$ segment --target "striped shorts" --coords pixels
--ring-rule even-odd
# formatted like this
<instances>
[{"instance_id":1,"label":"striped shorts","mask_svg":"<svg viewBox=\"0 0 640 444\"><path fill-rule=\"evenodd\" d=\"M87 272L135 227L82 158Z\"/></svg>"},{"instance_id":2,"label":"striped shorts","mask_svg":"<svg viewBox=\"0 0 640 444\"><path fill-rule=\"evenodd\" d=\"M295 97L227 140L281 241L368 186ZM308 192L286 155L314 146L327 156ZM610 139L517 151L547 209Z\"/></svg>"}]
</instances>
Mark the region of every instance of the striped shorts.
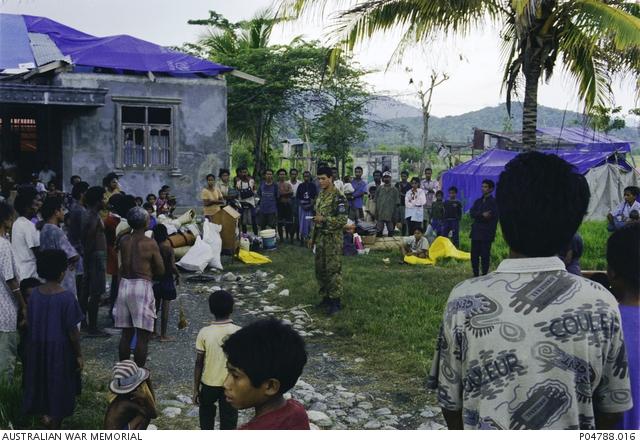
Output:
<instances>
[{"instance_id":1,"label":"striped shorts","mask_svg":"<svg viewBox=\"0 0 640 444\"><path fill-rule=\"evenodd\" d=\"M154 320L156 319L155 306L155 301L152 282L144 279L129 279L121 278L116 303L114 308L115 328L137 328L152 332L154 328Z\"/></svg>"}]
</instances>

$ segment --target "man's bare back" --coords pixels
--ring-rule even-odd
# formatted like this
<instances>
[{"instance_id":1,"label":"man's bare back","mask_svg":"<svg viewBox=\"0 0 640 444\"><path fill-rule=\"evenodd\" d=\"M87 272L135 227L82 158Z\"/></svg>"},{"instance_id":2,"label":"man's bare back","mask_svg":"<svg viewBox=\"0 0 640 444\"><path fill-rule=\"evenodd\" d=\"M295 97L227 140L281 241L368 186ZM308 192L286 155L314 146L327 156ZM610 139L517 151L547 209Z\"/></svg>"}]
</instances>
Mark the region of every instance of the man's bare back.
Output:
<instances>
[{"instance_id":1,"label":"man's bare back","mask_svg":"<svg viewBox=\"0 0 640 444\"><path fill-rule=\"evenodd\" d=\"M153 240L146 237L143 232L135 231L132 234L123 236L120 241L121 263L121 276L126 279L144 279L152 281L154 277L161 277L165 271L163 261L157 243Z\"/></svg>"}]
</instances>

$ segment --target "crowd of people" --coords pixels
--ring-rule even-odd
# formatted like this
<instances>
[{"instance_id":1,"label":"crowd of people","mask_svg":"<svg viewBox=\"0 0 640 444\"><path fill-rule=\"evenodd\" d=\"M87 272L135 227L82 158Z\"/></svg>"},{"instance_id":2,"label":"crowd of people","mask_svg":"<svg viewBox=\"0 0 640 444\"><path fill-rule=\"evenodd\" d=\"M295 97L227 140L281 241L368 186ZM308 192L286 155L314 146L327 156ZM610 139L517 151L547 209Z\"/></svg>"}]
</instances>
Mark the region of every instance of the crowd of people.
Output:
<instances>
[{"instance_id":1,"label":"crowd of people","mask_svg":"<svg viewBox=\"0 0 640 444\"><path fill-rule=\"evenodd\" d=\"M590 192L584 178L557 156L525 152L509 162L497 185L489 179L482 182L482 195L470 207L473 278L455 286L446 305L429 383L436 392L449 428L640 428L640 357L637 332L640 325L640 229L636 186L624 189L624 202L608 216L612 233L607 246L608 273L587 281L574 266L583 247L577 232L587 209ZM74 410L84 364L80 339L107 336L98 324L98 307L106 304L114 327L122 330L104 423L106 429L145 429L157 414L151 373L146 367L148 344L153 335L166 342L168 314L180 277L162 217L173 217L178 203L167 185L144 199L125 193L113 172L98 186L91 186L76 175L71 178L72 191L69 195L33 185L20 187L0 202L0 357L0 379L11 383L21 360L24 414L39 415L45 427L57 428ZM211 218L227 204L240 209L242 231L274 228L282 240L308 242L314 251L321 306L331 315L341 310L343 234L347 220L375 223L377 235L410 234L401 248L402 254L428 258L430 231L458 242L463 206L454 187L449 187L447 200L429 168L422 180L403 172L399 182L392 185L390 172L375 171L373 183L366 183L358 166L353 177L339 178L335 169L322 165L314 179L308 170L299 182L297 170L266 171L259 185L243 166L232 181L226 169L209 175L201 196L204 216ZM234 294L217 290L208 299L214 321L200 331L196 339L193 401L199 408L201 429L213 429L218 410L221 429L236 429L239 409L255 408L254 417L240 429L310 429L304 406L283 395L294 386L307 361L304 341L292 327L274 319L257 321L241 328L232 321ZM511 255L488 275L491 247L499 220ZM110 293L106 294L106 276L111 276ZM527 189L538 189L540 193L521 193Z\"/></svg>"}]
</instances>

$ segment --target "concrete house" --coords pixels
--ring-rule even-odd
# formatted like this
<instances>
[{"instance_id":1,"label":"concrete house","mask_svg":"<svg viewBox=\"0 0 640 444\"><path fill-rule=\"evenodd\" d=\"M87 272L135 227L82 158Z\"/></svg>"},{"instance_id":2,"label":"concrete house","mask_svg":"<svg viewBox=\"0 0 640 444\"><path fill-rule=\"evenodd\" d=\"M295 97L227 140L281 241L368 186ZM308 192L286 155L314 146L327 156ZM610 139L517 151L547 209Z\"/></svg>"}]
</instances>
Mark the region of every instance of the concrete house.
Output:
<instances>
[{"instance_id":1,"label":"concrete house","mask_svg":"<svg viewBox=\"0 0 640 444\"><path fill-rule=\"evenodd\" d=\"M23 15L0 14L0 159L4 178L11 176L15 181L24 182L46 162L57 174L57 186L69 191L69 177L77 174L92 185L100 185L103 177L112 170L118 174L124 192L144 197L148 193L155 193L164 184L170 185L181 206L197 205L205 175L228 165L227 118L227 89L223 74L233 69L128 36L94 37L46 18Z\"/></svg>"}]
</instances>

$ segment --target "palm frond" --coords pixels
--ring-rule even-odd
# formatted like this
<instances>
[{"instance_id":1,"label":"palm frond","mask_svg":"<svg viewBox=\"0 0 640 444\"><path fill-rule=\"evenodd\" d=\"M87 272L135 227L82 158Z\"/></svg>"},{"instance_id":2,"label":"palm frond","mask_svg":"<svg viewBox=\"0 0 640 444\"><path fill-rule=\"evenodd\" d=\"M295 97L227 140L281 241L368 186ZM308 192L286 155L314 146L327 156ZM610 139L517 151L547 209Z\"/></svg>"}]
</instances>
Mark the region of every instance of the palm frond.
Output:
<instances>
[{"instance_id":1,"label":"palm frond","mask_svg":"<svg viewBox=\"0 0 640 444\"><path fill-rule=\"evenodd\" d=\"M499 5L497 1L485 0L460 0L438 1L408 0L369 0L360 3L347 10L340 12L331 32L344 47L351 50L358 44L376 34L398 29L402 32L403 37L401 41L404 46L423 40L431 34L439 33L443 35L458 34L464 35L476 26L486 23L487 18L494 19L498 16Z\"/></svg>"},{"instance_id":2,"label":"palm frond","mask_svg":"<svg viewBox=\"0 0 640 444\"><path fill-rule=\"evenodd\" d=\"M564 25L562 38L560 40L560 49L563 62L567 70L577 83L579 95L585 100L585 105L588 110L596 105L602 105L606 103L611 93L610 79L596 38L587 34L579 27L568 20Z\"/></svg>"},{"instance_id":3,"label":"palm frond","mask_svg":"<svg viewBox=\"0 0 640 444\"><path fill-rule=\"evenodd\" d=\"M612 37L617 49L622 50L636 46L640 46L640 18L637 17L616 6L608 4L600 0L575 0L572 6L574 10L573 21L588 33L602 38L607 37Z\"/></svg>"}]
</instances>

